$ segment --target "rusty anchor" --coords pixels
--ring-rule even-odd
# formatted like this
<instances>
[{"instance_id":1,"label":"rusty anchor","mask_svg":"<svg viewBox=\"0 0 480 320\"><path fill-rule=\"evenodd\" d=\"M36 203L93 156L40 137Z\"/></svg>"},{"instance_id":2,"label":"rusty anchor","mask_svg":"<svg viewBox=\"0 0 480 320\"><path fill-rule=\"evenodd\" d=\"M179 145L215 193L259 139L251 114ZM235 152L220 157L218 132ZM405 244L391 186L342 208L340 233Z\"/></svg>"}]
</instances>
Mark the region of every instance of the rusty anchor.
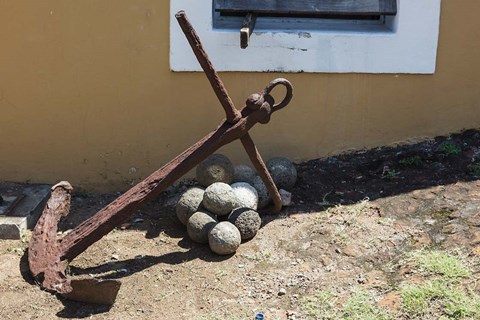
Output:
<instances>
[{"instance_id":1,"label":"rusty anchor","mask_svg":"<svg viewBox=\"0 0 480 320\"><path fill-rule=\"evenodd\" d=\"M144 203L153 199L182 176L222 146L239 139L257 171L266 185L273 199L273 213L278 213L282 206L279 193L248 131L258 122L264 124L268 123L272 114L289 104L292 98L293 90L291 83L287 79L278 78L269 83L261 92L250 95L246 101L245 105L240 111L236 109L223 84L208 57L194 29L188 20L184 12L180 11L175 15L177 20L206 75L226 114L226 119L214 130L175 158L102 209L61 238L57 238L57 226L61 218L69 214L72 187L68 182L64 181L52 187L52 193L33 232L29 245L28 260L31 273L42 289L62 296L68 299L92 303L113 304L120 286L120 281L112 279L102 280L93 278L83 279L70 278L66 273L68 263L116 227L120 225ZM270 92L280 84L286 88L285 98L277 105Z\"/></svg>"}]
</instances>

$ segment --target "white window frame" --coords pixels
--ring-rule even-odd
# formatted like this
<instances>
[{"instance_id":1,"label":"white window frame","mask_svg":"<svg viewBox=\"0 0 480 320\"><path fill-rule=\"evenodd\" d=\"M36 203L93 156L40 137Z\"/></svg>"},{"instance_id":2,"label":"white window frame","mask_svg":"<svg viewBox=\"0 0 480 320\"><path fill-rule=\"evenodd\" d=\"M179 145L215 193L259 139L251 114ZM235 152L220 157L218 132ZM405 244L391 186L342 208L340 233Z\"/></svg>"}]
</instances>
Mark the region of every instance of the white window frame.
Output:
<instances>
[{"instance_id":1,"label":"white window frame","mask_svg":"<svg viewBox=\"0 0 480 320\"><path fill-rule=\"evenodd\" d=\"M239 43L239 30L213 28L212 0L170 0L170 67L172 71L202 71L174 16L177 11L184 10L199 36L210 58L218 71L274 72L316 72L339 73L402 73L431 74L435 73L439 31L441 0L398 0L398 14L394 17L386 17L386 22L382 29L375 28L365 29L360 23L358 29L350 29L334 28L282 30L278 29L256 28L252 35L247 49L241 49Z\"/></svg>"}]
</instances>

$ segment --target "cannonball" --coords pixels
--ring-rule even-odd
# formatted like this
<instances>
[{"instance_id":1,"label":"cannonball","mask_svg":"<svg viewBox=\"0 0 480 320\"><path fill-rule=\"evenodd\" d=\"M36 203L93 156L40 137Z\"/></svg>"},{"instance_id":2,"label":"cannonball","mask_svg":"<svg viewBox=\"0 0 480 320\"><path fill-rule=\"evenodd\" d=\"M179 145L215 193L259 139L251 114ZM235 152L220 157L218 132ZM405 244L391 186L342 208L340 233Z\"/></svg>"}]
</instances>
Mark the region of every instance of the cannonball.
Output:
<instances>
[{"instance_id":1,"label":"cannonball","mask_svg":"<svg viewBox=\"0 0 480 320\"><path fill-rule=\"evenodd\" d=\"M233 181L236 182L245 182L251 184L252 184L254 179L256 175L255 171L249 166L247 165L239 165L234 167L234 177Z\"/></svg>"},{"instance_id":2,"label":"cannonball","mask_svg":"<svg viewBox=\"0 0 480 320\"><path fill-rule=\"evenodd\" d=\"M237 227L240 232L242 240L250 239L254 237L258 231L261 225L261 219L259 214L255 211L249 208L237 208L231 213L228 220Z\"/></svg>"},{"instance_id":3,"label":"cannonball","mask_svg":"<svg viewBox=\"0 0 480 320\"><path fill-rule=\"evenodd\" d=\"M206 188L203 197L203 201L202 203L205 208L215 214L220 215L228 215L232 210L236 202L236 197L231 186L225 183L220 182L216 182Z\"/></svg>"},{"instance_id":4,"label":"cannonball","mask_svg":"<svg viewBox=\"0 0 480 320\"><path fill-rule=\"evenodd\" d=\"M231 162L227 157L221 154L213 154L198 165L196 169L196 178L199 184L206 187L216 182L222 182L228 184L232 183L233 180L234 170L233 164Z\"/></svg>"},{"instance_id":5,"label":"cannonball","mask_svg":"<svg viewBox=\"0 0 480 320\"><path fill-rule=\"evenodd\" d=\"M245 207L250 208L256 210L258 205L258 193L254 187L249 184L245 182L238 182L231 185L231 186L236 197L236 201L235 208Z\"/></svg>"},{"instance_id":6,"label":"cannonball","mask_svg":"<svg viewBox=\"0 0 480 320\"><path fill-rule=\"evenodd\" d=\"M239 246L241 242L241 235L239 230L231 223L227 221L222 221L224 222L220 222L213 227L208 234L209 245L212 251L220 255L227 255L235 252Z\"/></svg>"},{"instance_id":7,"label":"cannonball","mask_svg":"<svg viewBox=\"0 0 480 320\"><path fill-rule=\"evenodd\" d=\"M188 220L187 225L187 232L190 238L195 242L204 244L208 243L208 234L211 229L217 224L217 220L215 218L212 214L204 211L198 211L193 214Z\"/></svg>"},{"instance_id":8,"label":"cannonball","mask_svg":"<svg viewBox=\"0 0 480 320\"><path fill-rule=\"evenodd\" d=\"M258 209L262 209L268 206L272 200L267 188L260 176L256 176L253 182L252 186L256 189L258 196L258 203L257 207Z\"/></svg>"},{"instance_id":9,"label":"cannonball","mask_svg":"<svg viewBox=\"0 0 480 320\"><path fill-rule=\"evenodd\" d=\"M292 162L286 158L282 157L274 157L266 162L266 166L276 185L280 189L291 190L295 184L297 179L297 172Z\"/></svg>"},{"instance_id":10,"label":"cannonball","mask_svg":"<svg viewBox=\"0 0 480 320\"><path fill-rule=\"evenodd\" d=\"M198 211L201 206L203 200L204 194L204 189L195 187L189 189L182 195L177 203L176 208L176 214L178 218L182 224L186 225L188 220L192 214Z\"/></svg>"}]
</instances>

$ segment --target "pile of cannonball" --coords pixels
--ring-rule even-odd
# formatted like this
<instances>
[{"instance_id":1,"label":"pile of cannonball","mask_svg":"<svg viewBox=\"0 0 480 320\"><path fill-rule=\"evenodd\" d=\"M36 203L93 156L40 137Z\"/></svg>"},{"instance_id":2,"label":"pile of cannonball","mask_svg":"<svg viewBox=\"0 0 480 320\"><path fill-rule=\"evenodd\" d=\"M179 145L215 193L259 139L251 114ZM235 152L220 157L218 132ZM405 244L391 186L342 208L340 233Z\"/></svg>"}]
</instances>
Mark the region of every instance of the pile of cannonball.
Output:
<instances>
[{"instance_id":1,"label":"pile of cannonball","mask_svg":"<svg viewBox=\"0 0 480 320\"><path fill-rule=\"evenodd\" d=\"M235 252L243 240L251 239L257 234L262 222L260 215L257 210L263 209L270 205L272 200L266 187L262 180L250 166L242 165L234 167L232 163L226 156L217 153L210 156L196 167L196 177L199 187L192 187L183 193L176 206L176 214L181 223L187 227L187 232L192 241L204 244L208 244L212 251L220 255L227 255ZM287 191L292 189L297 179L297 172L292 162L282 157L275 157L265 163L282 197L282 205L289 205L291 201L291 193Z\"/></svg>"}]
</instances>

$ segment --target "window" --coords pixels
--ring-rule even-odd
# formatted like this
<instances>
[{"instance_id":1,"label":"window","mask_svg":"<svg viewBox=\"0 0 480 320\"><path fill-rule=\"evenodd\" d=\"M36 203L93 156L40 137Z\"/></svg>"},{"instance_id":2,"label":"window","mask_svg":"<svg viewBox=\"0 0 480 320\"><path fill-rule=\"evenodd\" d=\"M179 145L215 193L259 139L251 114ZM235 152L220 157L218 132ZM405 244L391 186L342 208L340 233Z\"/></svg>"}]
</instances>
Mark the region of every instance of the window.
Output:
<instances>
[{"instance_id":1,"label":"window","mask_svg":"<svg viewBox=\"0 0 480 320\"><path fill-rule=\"evenodd\" d=\"M282 16L315 16L319 17L344 16L368 16L395 15L397 11L396 0L365 0L361 1L357 0L299 0L295 1L275 0L214 0L214 9L222 14L245 14L250 12L267 16L271 15Z\"/></svg>"},{"instance_id":2,"label":"window","mask_svg":"<svg viewBox=\"0 0 480 320\"><path fill-rule=\"evenodd\" d=\"M281 0L171 0L171 17L180 10L185 10L190 20L196 29L211 59L218 71L238 71L319 72L396 73L434 73L435 69L440 17L440 0L299 0L293 1ZM170 66L173 71L201 71L175 19L171 18L171 27ZM239 32L246 15L250 11L258 16L247 50L241 50L239 43Z\"/></svg>"},{"instance_id":3,"label":"window","mask_svg":"<svg viewBox=\"0 0 480 320\"><path fill-rule=\"evenodd\" d=\"M259 29L269 29L289 30L293 28L302 29L331 30L341 28L359 31L360 22L363 26L369 25L372 31L371 25L385 25L385 16L394 16L397 12L396 0L307 0L288 1L282 0L213 0L214 9L214 28L227 28L240 30L241 48L248 47L249 38L255 27L258 18L260 24Z\"/></svg>"}]
</instances>

